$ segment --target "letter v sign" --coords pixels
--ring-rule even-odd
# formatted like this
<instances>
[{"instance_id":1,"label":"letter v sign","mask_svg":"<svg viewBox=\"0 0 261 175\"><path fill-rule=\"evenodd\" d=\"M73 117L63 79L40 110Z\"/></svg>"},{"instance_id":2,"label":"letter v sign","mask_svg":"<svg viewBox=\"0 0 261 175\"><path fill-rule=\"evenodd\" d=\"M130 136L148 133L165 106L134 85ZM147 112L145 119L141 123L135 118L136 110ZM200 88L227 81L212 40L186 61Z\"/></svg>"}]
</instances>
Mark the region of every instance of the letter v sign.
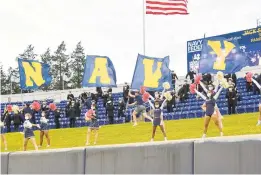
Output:
<instances>
[{"instance_id":1,"label":"letter v sign","mask_svg":"<svg viewBox=\"0 0 261 175\"><path fill-rule=\"evenodd\" d=\"M161 70L162 64L163 63L159 61L155 64L157 64L157 67L155 71L153 73L153 65L155 60L145 59L143 60L144 68L144 83L143 83L145 87L154 88L158 88L159 86L159 80L162 76Z\"/></svg>"},{"instance_id":2,"label":"letter v sign","mask_svg":"<svg viewBox=\"0 0 261 175\"><path fill-rule=\"evenodd\" d=\"M226 64L225 62L226 58L230 52L231 52L234 47L235 49L235 45L233 43L226 41L224 41L224 49L221 48L221 41L208 41L208 44L213 50L216 54L217 56L216 60L213 65L213 69L216 70L225 70L226 68Z\"/></svg>"}]
</instances>

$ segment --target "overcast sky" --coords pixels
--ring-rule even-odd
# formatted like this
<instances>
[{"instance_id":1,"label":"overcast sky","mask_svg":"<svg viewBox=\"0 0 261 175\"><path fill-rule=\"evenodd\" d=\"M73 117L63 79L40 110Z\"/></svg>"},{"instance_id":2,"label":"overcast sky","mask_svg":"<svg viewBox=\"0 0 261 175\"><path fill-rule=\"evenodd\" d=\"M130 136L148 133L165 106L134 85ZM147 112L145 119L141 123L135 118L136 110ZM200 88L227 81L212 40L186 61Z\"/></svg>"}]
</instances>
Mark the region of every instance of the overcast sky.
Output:
<instances>
[{"instance_id":1,"label":"overcast sky","mask_svg":"<svg viewBox=\"0 0 261 175\"><path fill-rule=\"evenodd\" d=\"M16 66L15 58L30 44L34 45L36 54L42 54L49 46L52 52L56 50L58 45L64 40L67 47L67 54L71 53L79 41L81 40L86 54L93 55L109 56L113 62L117 73L118 84L126 81L131 82L138 52L143 54L143 0L37 0L2 0L0 4L0 19L1 17L0 37L1 61L5 69L11 66ZM190 14L186 16L146 16L145 21L146 40L145 44L146 48L146 55L158 57L170 56L170 68L175 70L179 76L186 74L186 41L195 39L202 38L205 32L207 37L209 36L232 32L246 29L256 27L256 20L261 17L261 0L189 0L188 9Z\"/></svg>"}]
</instances>

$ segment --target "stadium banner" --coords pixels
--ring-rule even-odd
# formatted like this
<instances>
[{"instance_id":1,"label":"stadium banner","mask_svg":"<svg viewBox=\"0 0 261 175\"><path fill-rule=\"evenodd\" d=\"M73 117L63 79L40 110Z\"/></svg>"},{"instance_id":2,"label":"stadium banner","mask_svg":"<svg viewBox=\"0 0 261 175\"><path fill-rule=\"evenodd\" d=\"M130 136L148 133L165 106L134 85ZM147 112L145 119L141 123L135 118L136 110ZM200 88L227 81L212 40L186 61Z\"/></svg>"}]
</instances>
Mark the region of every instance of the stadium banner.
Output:
<instances>
[{"instance_id":1,"label":"stadium banner","mask_svg":"<svg viewBox=\"0 0 261 175\"><path fill-rule=\"evenodd\" d=\"M116 72L113 64L109 57L105 56L89 55L87 55L85 65L83 78L82 82L82 86L85 87L117 87L116 82L117 84Z\"/></svg>"},{"instance_id":2,"label":"stadium banner","mask_svg":"<svg viewBox=\"0 0 261 175\"><path fill-rule=\"evenodd\" d=\"M19 71L20 79L20 88L23 89L37 89L42 86L45 85L45 86L50 85L51 81L52 83L52 78L50 74L49 75L50 68L51 67L47 64L39 62L35 60L30 60L20 59L19 57L18 62Z\"/></svg>"},{"instance_id":3,"label":"stadium banner","mask_svg":"<svg viewBox=\"0 0 261 175\"><path fill-rule=\"evenodd\" d=\"M227 74L232 73L239 71L244 67L248 65L247 60L245 54L241 52L240 48L237 42L237 40L227 41L226 38L220 37L212 37L214 38L205 39L203 40L203 44L201 54L201 58L199 61L199 73L217 73L218 71L222 71L222 72Z\"/></svg>"},{"instance_id":4,"label":"stadium banner","mask_svg":"<svg viewBox=\"0 0 261 175\"><path fill-rule=\"evenodd\" d=\"M255 66L260 64L261 60L261 27L257 27L259 28L254 28L237 32L230 33L206 38L204 39L207 39L215 37L222 37L226 38L227 41L230 41L237 40L240 49L244 54L247 58L247 62L248 66ZM187 71L191 70L198 71L199 67L199 61L201 57L201 52L204 38L193 40L187 42Z\"/></svg>"},{"instance_id":5,"label":"stadium banner","mask_svg":"<svg viewBox=\"0 0 261 175\"><path fill-rule=\"evenodd\" d=\"M133 89L140 89L141 86L145 86L147 91L159 91L163 90L163 84L164 82L168 82L171 86L172 89L172 83L171 72L169 68L169 56L163 57L165 58L160 58L150 57L138 54L138 55L134 72L131 87Z\"/></svg>"}]
</instances>

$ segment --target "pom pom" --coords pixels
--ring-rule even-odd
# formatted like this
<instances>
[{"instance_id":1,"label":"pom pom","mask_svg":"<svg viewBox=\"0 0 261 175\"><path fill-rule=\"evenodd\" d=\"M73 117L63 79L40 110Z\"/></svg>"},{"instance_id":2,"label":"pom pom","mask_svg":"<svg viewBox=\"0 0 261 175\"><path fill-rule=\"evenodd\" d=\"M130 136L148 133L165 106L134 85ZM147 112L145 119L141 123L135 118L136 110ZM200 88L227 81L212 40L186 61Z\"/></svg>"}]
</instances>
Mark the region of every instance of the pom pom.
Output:
<instances>
[{"instance_id":1,"label":"pom pom","mask_svg":"<svg viewBox=\"0 0 261 175\"><path fill-rule=\"evenodd\" d=\"M35 111L39 111L41 108L41 106L39 102L35 101L32 103L32 109L37 110Z\"/></svg>"},{"instance_id":2,"label":"pom pom","mask_svg":"<svg viewBox=\"0 0 261 175\"><path fill-rule=\"evenodd\" d=\"M150 94L147 92L145 92L142 97L142 99L145 103L146 102L149 100Z\"/></svg>"},{"instance_id":3,"label":"pom pom","mask_svg":"<svg viewBox=\"0 0 261 175\"><path fill-rule=\"evenodd\" d=\"M146 92L146 87L145 86L141 86L140 89L140 93L143 94Z\"/></svg>"},{"instance_id":4,"label":"pom pom","mask_svg":"<svg viewBox=\"0 0 261 175\"><path fill-rule=\"evenodd\" d=\"M7 105L6 109L7 109L8 112L12 112L12 105Z\"/></svg>"},{"instance_id":5,"label":"pom pom","mask_svg":"<svg viewBox=\"0 0 261 175\"><path fill-rule=\"evenodd\" d=\"M48 119L44 118L46 117L41 117L40 120L41 123L48 123Z\"/></svg>"},{"instance_id":6,"label":"pom pom","mask_svg":"<svg viewBox=\"0 0 261 175\"><path fill-rule=\"evenodd\" d=\"M163 85L164 89L166 90L170 89L170 85L169 82L164 82Z\"/></svg>"},{"instance_id":7,"label":"pom pom","mask_svg":"<svg viewBox=\"0 0 261 175\"><path fill-rule=\"evenodd\" d=\"M14 113L18 113L19 109L20 108L16 105L14 105L13 107L12 105L12 110Z\"/></svg>"},{"instance_id":8,"label":"pom pom","mask_svg":"<svg viewBox=\"0 0 261 175\"><path fill-rule=\"evenodd\" d=\"M166 92L165 91L164 96L167 100L167 101L171 101L172 100L172 96L170 92Z\"/></svg>"},{"instance_id":9,"label":"pom pom","mask_svg":"<svg viewBox=\"0 0 261 175\"><path fill-rule=\"evenodd\" d=\"M246 76L246 81L248 82L252 82L253 73L249 72L248 72Z\"/></svg>"},{"instance_id":10,"label":"pom pom","mask_svg":"<svg viewBox=\"0 0 261 175\"><path fill-rule=\"evenodd\" d=\"M32 128L32 123L31 125L30 121L25 121L24 124L24 128Z\"/></svg>"},{"instance_id":11,"label":"pom pom","mask_svg":"<svg viewBox=\"0 0 261 175\"><path fill-rule=\"evenodd\" d=\"M195 84L200 84L200 82L202 78L202 76L200 75L196 75L195 78Z\"/></svg>"},{"instance_id":12,"label":"pom pom","mask_svg":"<svg viewBox=\"0 0 261 175\"><path fill-rule=\"evenodd\" d=\"M52 111L55 111L57 108L55 104L56 103L51 103L50 102L49 107Z\"/></svg>"},{"instance_id":13,"label":"pom pom","mask_svg":"<svg viewBox=\"0 0 261 175\"><path fill-rule=\"evenodd\" d=\"M190 92L191 94L195 94L196 92L195 93L196 85L197 84L192 83L194 84L190 84Z\"/></svg>"},{"instance_id":14,"label":"pom pom","mask_svg":"<svg viewBox=\"0 0 261 175\"><path fill-rule=\"evenodd\" d=\"M216 77L220 82L224 77L224 76L223 72L219 71L218 71L216 75Z\"/></svg>"},{"instance_id":15,"label":"pom pom","mask_svg":"<svg viewBox=\"0 0 261 175\"><path fill-rule=\"evenodd\" d=\"M228 88L229 86L229 85L226 79L224 78L220 80L220 85L224 88Z\"/></svg>"},{"instance_id":16,"label":"pom pom","mask_svg":"<svg viewBox=\"0 0 261 175\"><path fill-rule=\"evenodd\" d=\"M86 121L90 121L93 117L94 111L91 109L89 110L85 113L85 119Z\"/></svg>"}]
</instances>

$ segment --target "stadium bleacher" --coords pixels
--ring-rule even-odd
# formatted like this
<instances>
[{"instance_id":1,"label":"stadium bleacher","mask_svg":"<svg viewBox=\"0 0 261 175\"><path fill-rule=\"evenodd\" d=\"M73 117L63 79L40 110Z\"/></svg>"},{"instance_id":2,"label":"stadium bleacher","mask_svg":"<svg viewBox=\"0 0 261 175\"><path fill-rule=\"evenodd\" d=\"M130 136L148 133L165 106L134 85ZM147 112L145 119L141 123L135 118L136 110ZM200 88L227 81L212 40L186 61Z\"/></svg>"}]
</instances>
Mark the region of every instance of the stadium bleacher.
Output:
<instances>
[{"instance_id":1,"label":"stadium bleacher","mask_svg":"<svg viewBox=\"0 0 261 175\"><path fill-rule=\"evenodd\" d=\"M183 102L177 102L176 107L172 113L167 113L167 109L164 109L164 120L175 120L191 118L202 117L204 113L201 108L204 101L201 98L197 99L195 95L190 94L188 99ZM237 113L244 113L257 112L258 110L259 99L261 98L261 95L254 95L253 92L247 92L246 89L245 79L240 77L237 81L237 89L242 101L238 101L237 109ZM66 117L65 113L65 109L67 100L63 100L56 104L61 110L61 115L60 122L61 128L69 128L69 118ZM103 105L103 99L99 98L97 104L99 112L99 125L108 125L108 119L105 113L106 111ZM223 89L217 102L220 112L224 115L228 114L227 101L225 97L226 89ZM89 123L85 121L85 117L84 116L87 110L84 106L82 109L80 118L77 119L76 123L76 127L81 127L88 126ZM119 98L122 98L123 93L113 93L112 95L115 107L118 105ZM125 118L118 118L117 111L116 109L114 112L114 123L117 124L121 123L125 123ZM49 123L51 129L55 128L54 117L52 110L49 117ZM13 105L23 106L24 103L31 103L34 101L26 101L22 102L14 102L10 103ZM133 108L128 108L126 112L126 116L130 118ZM4 109L7 103L1 103L1 115L3 115ZM36 123L40 123L40 112L36 114ZM49 99L45 101L49 104L53 102L53 99ZM15 126L11 125L11 130L12 132ZM24 129L21 124L19 130Z\"/></svg>"}]
</instances>

